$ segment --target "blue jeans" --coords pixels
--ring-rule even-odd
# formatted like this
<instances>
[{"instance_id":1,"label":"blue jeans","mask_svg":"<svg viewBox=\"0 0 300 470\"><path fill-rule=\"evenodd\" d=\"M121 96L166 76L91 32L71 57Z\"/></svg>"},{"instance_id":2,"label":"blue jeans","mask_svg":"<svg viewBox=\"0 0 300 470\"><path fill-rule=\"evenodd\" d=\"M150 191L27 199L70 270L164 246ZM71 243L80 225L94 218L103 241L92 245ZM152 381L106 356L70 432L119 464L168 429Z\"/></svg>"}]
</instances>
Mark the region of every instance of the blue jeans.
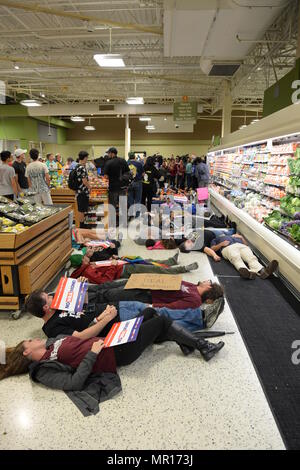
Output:
<instances>
[{"instance_id":1,"label":"blue jeans","mask_svg":"<svg viewBox=\"0 0 300 470\"><path fill-rule=\"evenodd\" d=\"M135 204L141 204L142 194L142 181L135 181L137 182L133 182L131 186L128 190L128 208ZM136 216L138 217L140 213L139 211L136 211Z\"/></svg>"},{"instance_id":2,"label":"blue jeans","mask_svg":"<svg viewBox=\"0 0 300 470\"><path fill-rule=\"evenodd\" d=\"M231 228L224 229L218 228L213 228L209 227L208 230L212 232L216 235L216 237L222 236L222 235L226 236L235 234L235 229Z\"/></svg>"}]
</instances>

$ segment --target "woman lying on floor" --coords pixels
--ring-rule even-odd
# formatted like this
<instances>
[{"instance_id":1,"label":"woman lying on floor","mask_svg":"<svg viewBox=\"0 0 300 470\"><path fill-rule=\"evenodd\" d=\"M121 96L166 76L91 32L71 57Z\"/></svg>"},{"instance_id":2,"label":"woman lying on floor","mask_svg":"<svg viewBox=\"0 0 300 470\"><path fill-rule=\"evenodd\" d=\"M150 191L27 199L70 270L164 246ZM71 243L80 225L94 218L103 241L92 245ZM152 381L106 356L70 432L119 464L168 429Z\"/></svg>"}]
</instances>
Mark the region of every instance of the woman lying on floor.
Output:
<instances>
[{"instance_id":1,"label":"woman lying on floor","mask_svg":"<svg viewBox=\"0 0 300 470\"><path fill-rule=\"evenodd\" d=\"M69 391L78 391L83 390L88 379L92 380L95 374L109 373L116 374L116 367L128 365L135 361L149 345L166 341L173 341L198 350L207 362L225 345L222 341L217 344L211 343L188 332L164 316L158 316L153 308L147 308L142 312L144 318L139 330L136 341L104 349L104 341L97 336L108 322L112 320L118 313L114 306L108 306L105 312L103 312L101 321L89 328L89 335L83 340L74 335L45 340L38 339L23 341L14 348L8 348L6 353L6 364L0 366L0 379L28 372L32 380L53 388Z\"/></svg>"},{"instance_id":2,"label":"woman lying on floor","mask_svg":"<svg viewBox=\"0 0 300 470\"><path fill-rule=\"evenodd\" d=\"M81 266L84 257L88 258L90 262L104 261L112 259L118 259L118 250L120 246L120 242L116 240L112 240L104 243L108 246L92 247L84 247L79 250L73 250L73 251L70 257L71 266L76 267Z\"/></svg>"},{"instance_id":3,"label":"woman lying on floor","mask_svg":"<svg viewBox=\"0 0 300 470\"><path fill-rule=\"evenodd\" d=\"M172 274L186 273L198 269L198 263L193 263L186 266L178 266L178 254L166 260L159 260L159 261L150 259L142 260L145 264L132 262L125 264L121 264L116 260L113 259L110 266L97 265L91 264L89 256L87 255L83 258L81 266L74 271L71 276L73 278L83 277L87 278L90 283L100 284L118 279L125 279L129 278L131 274L140 273Z\"/></svg>"}]
</instances>

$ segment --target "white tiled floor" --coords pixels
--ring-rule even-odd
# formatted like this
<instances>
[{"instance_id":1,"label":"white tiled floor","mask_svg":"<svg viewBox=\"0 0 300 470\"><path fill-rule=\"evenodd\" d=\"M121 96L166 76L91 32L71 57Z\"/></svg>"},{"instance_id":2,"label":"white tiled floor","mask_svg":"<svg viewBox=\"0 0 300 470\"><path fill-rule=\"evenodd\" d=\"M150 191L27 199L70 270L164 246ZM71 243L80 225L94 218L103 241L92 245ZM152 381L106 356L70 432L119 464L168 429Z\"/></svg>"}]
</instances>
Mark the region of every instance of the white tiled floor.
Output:
<instances>
[{"instance_id":1,"label":"white tiled floor","mask_svg":"<svg viewBox=\"0 0 300 470\"><path fill-rule=\"evenodd\" d=\"M175 344L167 343L149 348L137 362L119 370L123 388L123 392L113 399L102 404L100 411L96 416L84 418L63 392L50 390L30 382L27 376L6 379L0 383L0 449L7 449L214 449L284 449L283 443L259 382L228 305L216 324L218 330L236 331L234 335L226 336L224 349L210 363L205 363L198 353L185 358ZM11 320L8 314L0 313L1 338L8 346L28 337L43 337L40 319L24 315L19 321ZM180 254L179 261L186 264L197 259L200 269L190 274L184 275L184 279L194 282L212 277L212 272L205 254ZM173 251L148 251L129 241L124 241L121 254L132 254L161 259L172 255Z\"/></svg>"}]
</instances>

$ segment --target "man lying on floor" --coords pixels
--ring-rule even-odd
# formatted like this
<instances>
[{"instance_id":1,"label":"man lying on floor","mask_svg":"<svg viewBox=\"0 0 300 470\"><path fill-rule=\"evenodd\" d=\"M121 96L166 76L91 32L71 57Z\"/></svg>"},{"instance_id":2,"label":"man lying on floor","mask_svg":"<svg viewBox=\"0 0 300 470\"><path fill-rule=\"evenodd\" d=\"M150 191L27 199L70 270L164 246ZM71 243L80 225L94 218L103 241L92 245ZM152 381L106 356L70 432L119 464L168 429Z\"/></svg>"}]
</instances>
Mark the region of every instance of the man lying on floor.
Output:
<instances>
[{"instance_id":1,"label":"man lying on floor","mask_svg":"<svg viewBox=\"0 0 300 470\"><path fill-rule=\"evenodd\" d=\"M83 275L91 283L98 284L123 278L128 279L131 274L138 273L176 274L189 272L198 268L198 263L193 263L186 266L178 266L178 253L176 255L166 260L159 260L159 261L150 259L144 260L147 264L141 264L133 262L126 264L118 264L118 260L112 260L111 265L109 266L102 266L91 264L90 259L87 254L83 259L81 266L76 269L71 275L72 278L77 278Z\"/></svg>"},{"instance_id":2,"label":"man lying on floor","mask_svg":"<svg viewBox=\"0 0 300 470\"><path fill-rule=\"evenodd\" d=\"M266 279L274 273L278 267L278 261L274 260L269 263L267 267L264 267L253 253L251 249L247 244L246 240L240 234L236 234L231 236L226 235L222 235L213 239L211 243L211 249L217 253L219 252L222 257L230 262L237 270L242 278L254 280L258 275L261 279Z\"/></svg>"},{"instance_id":3,"label":"man lying on floor","mask_svg":"<svg viewBox=\"0 0 300 470\"><path fill-rule=\"evenodd\" d=\"M75 335L84 340L90 324L100 322L105 315L109 306L106 304L94 304L90 302L84 305L82 312L67 312L51 308L53 296L38 289L27 297L25 307L26 311L36 317L43 319L44 323L42 328L47 337L55 337L59 335ZM224 308L224 298L220 297L204 308L186 309L176 310L165 307L155 309L159 315L164 315L192 332L206 328L211 328L222 312ZM101 331L102 335L106 336L110 330L112 323L132 319L141 315L143 310L152 305L139 302L127 301L122 301L114 304L117 314L113 322L109 322Z\"/></svg>"},{"instance_id":4,"label":"man lying on floor","mask_svg":"<svg viewBox=\"0 0 300 470\"><path fill-rule=\"evenodd\" d=\"M98 403L103 400L103 391L107 400L120 389L120 381L117 375L117 367L128 365L137 360L146 348L155 342L174 341L178 344L183 344L198 351L207 362L225 345L222 341L217 344L211 343L188 332L165 316L158 316L153 308L148 308L142 312L144 318L139 330L136 341L109 348L104 348L104 341L97 336L108 322L115 318L117 312L114 307L110 307L103 316L102 320L90 327L84 339L74 335L45 340L38 339L23 341L14 348L8 348L6 352L6 364L0 366L0 379L28 372L32 380L53 388L69 391L86 391L84 395L71 396L76 404L84 402L83 408L87 407L92 395L95 409L95 397ZM100 409L96 407L96 412Z\"/></svg>"},{"instance_id":5,"label":"man lying on floor","mask_svg":"<svg viewBox=\"0 0 300 470\"><path fill-rule=\"evenodd\" d=\"M197 285L186 281L182 281L180 290L167 291L163 290L137 289L124 289L128 280L119 280L121 281L108 282L99 286L93 285L89 285L88 291L89 303L104 303L108 304L123 301L137 301L147 304L151 304L154 308L159 307L165 307L177 310L192 309L200 307L203 303L207 304L211 304L217 299L224 296L224 290L222 286L209 280L205 281L199 281Z\"/></svg>"}]
</instances>

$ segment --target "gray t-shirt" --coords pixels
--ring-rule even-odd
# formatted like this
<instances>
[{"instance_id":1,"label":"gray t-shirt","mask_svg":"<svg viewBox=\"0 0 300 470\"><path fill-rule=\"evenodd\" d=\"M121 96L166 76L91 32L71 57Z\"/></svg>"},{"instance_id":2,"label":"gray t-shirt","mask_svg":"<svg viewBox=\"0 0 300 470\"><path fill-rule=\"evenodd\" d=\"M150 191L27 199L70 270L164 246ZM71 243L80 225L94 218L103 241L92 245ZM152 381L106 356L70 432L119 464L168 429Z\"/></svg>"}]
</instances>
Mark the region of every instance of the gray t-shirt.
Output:
<instances>
[{"instance_id":1,"label":"gray t-shirt","mask_svg":"<svg viewBox=\"0 0 300 470\"><path fill-rule=\"evenodd\" d=\"M15 176L15 169L7 164L0 163L0 195L9 195L14 194L11 181Z\"/></svg>"},{"instance_id":2,"label":"gray t-shirt","mask_svg":"<svg viewBox=\"0 0 300 470\"><path fill-rule=\"evenodd\" d=\"M49 192L50 190L46 182L45 175L49 173L48 169L46 164L43 163L38 161L33 161L35 162L32 162L27 166L25 176L30 178L31 182L32 185L31 190L38 193L42 193Z\"/></svg>"}]
</instances>

